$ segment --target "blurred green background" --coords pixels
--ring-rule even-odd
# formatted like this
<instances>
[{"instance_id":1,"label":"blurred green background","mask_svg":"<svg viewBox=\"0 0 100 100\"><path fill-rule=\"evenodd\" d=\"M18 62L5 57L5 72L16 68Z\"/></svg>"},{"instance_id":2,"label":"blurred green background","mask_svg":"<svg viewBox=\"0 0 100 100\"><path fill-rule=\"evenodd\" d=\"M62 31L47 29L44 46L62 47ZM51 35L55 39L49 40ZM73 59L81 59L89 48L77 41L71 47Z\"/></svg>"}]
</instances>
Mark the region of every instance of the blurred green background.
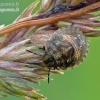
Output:
<instances>
[{"instance_id":1,"label":"blurred green background","mask_svg":"<svg viewBox=\"0 0 100 100\"><path fill-rule=\"evenodd\" d=\"M41 90L40 93L44 94L48 99L49 100L100 100L100 43L100 38L89 38L90 43L90 47L88 55L84 62L78 66L73 69L66 70L64 75L51 75L50 77L54 79L52 82L51 80L49 85L47 82L48 81L42 81L40 85L32 85L34 86L40 90ZM5 13L0 12L0 25L4 24L6 25L12 23L21 13L25 8L35 0L0 0L0 4L3 3L13 2L12 3L18 2L19 4L19 11L17 12L3 12ZM23 99L16 97L12 96L8 96L8 98L0 98L0 100L23 100ZM0 7L1 8L7 8L7 6L2 6L4 7Z\"/></svg>"}]
</instances>

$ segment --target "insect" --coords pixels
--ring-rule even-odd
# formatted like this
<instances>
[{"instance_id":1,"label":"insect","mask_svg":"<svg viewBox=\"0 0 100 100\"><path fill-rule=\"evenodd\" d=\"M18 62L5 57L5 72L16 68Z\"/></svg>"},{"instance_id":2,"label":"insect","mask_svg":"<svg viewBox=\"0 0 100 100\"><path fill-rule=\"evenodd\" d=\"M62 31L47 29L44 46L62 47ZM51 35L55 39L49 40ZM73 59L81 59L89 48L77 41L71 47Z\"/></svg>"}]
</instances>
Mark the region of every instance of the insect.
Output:
<instances>
[{"instance_id":1,"label":"insect","mask_svg":"<svg viewBox=\"0 0 100 100\"><path fill-rule=\"evenodd\" d=\"M82 0L82 1L80 1L78 4L75 4L77 1L74 0L74 2L73 2L73 0L70 1L70 3L68 3L66 2L66 3L61 3L54 6L53 8L51 9L51 12L52 14L59 13L59 12L63 12L63 11L70 11L70 10L75 10L83 7L86 6L87 2L86 0ZM73 3L72 2L73 2ZM75 3L74 3L75 2Z\"/></svg>"},{"instance_id":2,"label":"insect","mask_svg":"<svg viewBox=\"0 0 100 100\"><path fill-rule=\"evenodd\" d=\"M88 40L86 38L83 34L82 31L78 30L80 29L74 26L75 25L71 25L69 26L65 26L67 27L60 28L56 31L53 34L43 47L44 48L42 48L45 52L42 57L43 62L49 70L48 75L48 84L49 82L49 74L51 69L58 69L56 70L60 69L64 70L68 68L72 68L77 65L81 63L83 61L87 54L89 46Z\"/></svg>"},{"instance_id":3,"label":"insect","mask_svg":"<svg viewBox=\"0 0 100 100\"><path fill-rule=\"evenodd\" d=\"M87 1L86 0L78 1L78 2L79 3L75 3L77 2L76 0L72 1L74 0L70 0L68 4L68 0L66 3L61 3L61 2L57 4L55 4L53 8L51 10L39 15L38 17L41 18L47 17L51 15L56 13L60 13L66 11L76 10L80 8L85 7L87 5Z\"/></svg>"}]
</instances>

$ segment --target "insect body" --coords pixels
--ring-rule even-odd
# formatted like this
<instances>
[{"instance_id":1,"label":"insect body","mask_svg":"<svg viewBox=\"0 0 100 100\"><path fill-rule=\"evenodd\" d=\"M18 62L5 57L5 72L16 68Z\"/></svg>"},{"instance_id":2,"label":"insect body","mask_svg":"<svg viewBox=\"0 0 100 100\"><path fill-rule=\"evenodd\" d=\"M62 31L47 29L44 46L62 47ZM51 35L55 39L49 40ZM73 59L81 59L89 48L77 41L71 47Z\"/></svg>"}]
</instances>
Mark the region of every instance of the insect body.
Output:
<instances>
[{"instance_id":1,"label":"insect body","mask_svg":"<svg viewBox=\"0 0 100 100\"><path fill-rule=\"evenodd\" d=\"M43 65L44 65L49 69L48 76L48 84L49 82L49 74L51 69L60 69L64 70L68 68L72 68L77 65L81 63L83 61L87 54L89 45L88 42L88 41L84 35L83 35L82 31L78 30L80 29L72 25L70 26L68 26L61 28L54 32L50 39L49 39L43 47L42 49L44 50L44 54L42 56Z\"/></svg>"},{"instance_id":2,"label":"insect body","mask_svg":"<svg viewBox=\"0 0 100 100\"><path fill-rule=\"evenodd\" d=\"M54 6L51 10L41 14L37 17L42 18L44 18L57 13L61 13L65 11L70 11L79 9L86 6L87 5L87 1L85 0L77 0L79 1L75 0L70 0L66 1L66 3L61 3L61 2L55 5Z\"/></svg>"},{"instance_id":3,"label":"insect body","mask_svg":"<svg viewBox=\"0 0 100 100\"><path fill-rule=\"evenodd\" d=\"M57 30L50 39L49 42L48 40L45 46L45 54L43 56L43 61L49 69L53 69L51 68L58 69L66 69L70 67L72 67L81 63L86 56L88 51L88 41L81 31L77 28L73 26L66 26L68 27L64 27Z\"/></svg>"}]
</instances>

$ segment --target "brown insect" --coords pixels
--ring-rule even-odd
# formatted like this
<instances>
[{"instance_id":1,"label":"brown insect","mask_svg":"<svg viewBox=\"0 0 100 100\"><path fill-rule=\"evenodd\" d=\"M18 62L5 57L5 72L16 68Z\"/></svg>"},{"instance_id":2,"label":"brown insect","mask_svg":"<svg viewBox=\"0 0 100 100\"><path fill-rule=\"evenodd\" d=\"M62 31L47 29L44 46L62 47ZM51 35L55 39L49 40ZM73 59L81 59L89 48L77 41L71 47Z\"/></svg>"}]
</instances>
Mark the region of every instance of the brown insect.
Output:
<instances>
[{"instance_id":1,"label":"brown insect","mask_svg":"<svg viewBox=\"0 0 100 100\"><path fill-rule=\"evenodd\" d=\"M76 10L80 8L85 7L87 5L87 1L85 0L77 0L79 1L75 0L69 0L63 3L62 1L56 0L55 3L54 7L49 11L46 12L41 14L37 17L42 18L43 18L47 17L56 13L60 13L65 11L69 11Z\"/></svg>"},{"instance_id":2,"label":"brown insect","mask_svg":"<svg viewBox=\"0 0 100 100\"><path fill-rule=\"evenodd\" d=\"M51 37L49 41L48 40L45 46L45 53L43 57L43 62L50 68L54 67L54 69L66 69L70 67L73 67L74 65L78 65L79 63L83 61L83 60L86 56L88 49L88 41L81 31L77 28L73 26L69 26L61 28L54 32L53 36Z\"/></svg>"},{"instance_id":3,"label":"brown insect","mask_svg":"<svg viewBox=\"0 0 100 100\"><path fill-rule=\"evenodd\" d=\"M49 69L48 78L48 84L49 82L49 77L50 69L58 69L56 70L60 69L64 70L68 68L72 68L77 65L81 63L83 61L87 54L89 45L88 42L88 41L84 35L83 35L82 31L78 30L80 29L72 25L71 26L67 26L62 28L60 28L56 31L55 31L51 37L42 48L45 52L42 57L43 62L48 69Z\"/></svg>"}]
</instances>

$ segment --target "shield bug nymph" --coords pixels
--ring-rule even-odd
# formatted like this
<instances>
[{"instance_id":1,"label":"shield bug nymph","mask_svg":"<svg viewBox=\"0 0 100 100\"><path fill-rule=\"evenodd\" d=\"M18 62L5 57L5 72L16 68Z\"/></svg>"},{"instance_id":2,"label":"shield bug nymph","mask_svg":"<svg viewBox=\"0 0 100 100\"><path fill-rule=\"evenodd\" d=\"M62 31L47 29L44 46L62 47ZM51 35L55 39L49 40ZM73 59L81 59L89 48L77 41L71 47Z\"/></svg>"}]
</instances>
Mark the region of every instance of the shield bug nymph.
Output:
<instances>
[{"instance_id":1,"label":"shield bug nymph","mask_svg":"<svg viewBox=\"0 0 100 100\"><path fill-rule=\"evenodd\" d=\"M45 52L42 57L43 62L45 65L49 70L50 73L50 69L58 69L56 70L60 69L64 70L68 68L72 68L77 65L81 63L83 61L87 54L89 45L88 42L87 38L84 35L81 30L73 25L69 26L68 26L61 28L60 28L53 33L53 34L43 47L44 52ZM48 74L48 83L49 81L49 72Z\"/></svg>"}]
</instances>

